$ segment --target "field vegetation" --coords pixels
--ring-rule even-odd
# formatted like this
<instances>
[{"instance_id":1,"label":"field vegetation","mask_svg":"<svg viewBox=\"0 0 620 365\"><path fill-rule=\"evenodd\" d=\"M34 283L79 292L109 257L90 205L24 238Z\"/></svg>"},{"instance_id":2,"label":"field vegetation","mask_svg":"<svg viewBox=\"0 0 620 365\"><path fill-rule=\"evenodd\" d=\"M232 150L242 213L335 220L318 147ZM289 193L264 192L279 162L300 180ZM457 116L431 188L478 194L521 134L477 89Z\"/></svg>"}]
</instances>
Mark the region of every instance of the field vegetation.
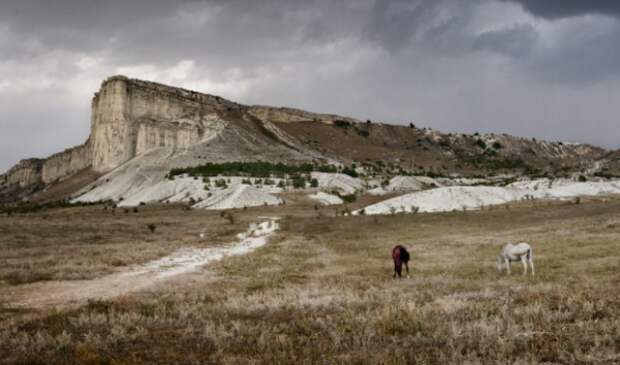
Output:
<instances>
[{"instance_id":1,"label":"field vegetation","mask_svg":"<svg viewBox=\"0 0 620 365\"><path fill-rule=\"evenodd\" d=\"M5 295L1 309L0 362L28 364L194 364L337 364L617 364L620 360L620 298L616 292L620 279L620 200L600 198L571 202L525 202L478 211L432 214L336 217L333 209L305 207L299 204L234 211L235 224L224 223L219 215L162 207L132 215L133 225L94 207L71 208L67 211L37 212L24 217L1 217L0 230L13 236L26 235L17 242L5 238L0 244L1 262L12 262L12 272L32 270L28 263L38 251L26 251L39 240L47 258L71 262L92 257L92 251L72 252L82 237L84 246L98 247L101 258L158 246L161 255L169 251L168 241L182 245L201 244L193 238L200 229L211 226L209 239L225 239L259 216L280 215L282 230L267 245L247 256L231 257L192 274L170 280L147 290L116 298L93 299L74 309L20 308ZM521 277L521 266L514 266L511 277L495 272L494 259L504 243L525 240L533 245L537 276ZM392 280L390 250L396 243L408 246L412 255L410 279ZM152 234L145 225L153 220L160 222ZM17 284L6 282L0 288L6 292ZM93 229L107 244L92 240ZM146 240L159 235L167 239Z\"/></svg>"}]
</instances>

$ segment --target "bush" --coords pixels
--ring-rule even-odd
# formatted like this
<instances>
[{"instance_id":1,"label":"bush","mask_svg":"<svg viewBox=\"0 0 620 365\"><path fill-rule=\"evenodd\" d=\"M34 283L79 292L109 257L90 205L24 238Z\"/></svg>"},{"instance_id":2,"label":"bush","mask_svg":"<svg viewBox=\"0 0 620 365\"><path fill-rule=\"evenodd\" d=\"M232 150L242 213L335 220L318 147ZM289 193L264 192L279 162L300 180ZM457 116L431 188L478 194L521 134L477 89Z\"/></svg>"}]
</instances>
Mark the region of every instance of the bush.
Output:
<instances>
[{"instance_id":1,"label":"bush","mask_svg":"<svg viewBox=\"0 0 620 365\"><path fill-rule=\"evenodd\" d=\"M341 199L345 202L348 203L352 203L356 201L357 200L357 196L354 192L353 194L345 195L338 194Z\"/></svg>"},{"instance_id":2,"label":"bush","mask_svg":"<svg viewBox=\"0 0 620 365\"><path fill-rule=\"evenodd\" d=\"M156 225L152 223L149 223L147 226L147 227L151 233L154 233L156 229Z\"/></svg>"},{"instance_id":3,"label":"bush","mask_svg":"<svg viewBox=\"0 0 620 365\"><path fill-rule=\"evenodd\" d=\"M334 126L341 128L346 128L344 129L351 127L351 123L347 121L343 120L335 120L334 122Z\"/></svg>"},{"instance_id":4,"label":"bush","mask_svg":"<svg viewBox=\"0 0 620 365\"><path fill-rule=\"evenodd\" d=\"M223 179L219 179L215 181L215 186L219 188L224 188L224 189L228 187L228 186L225 180Z\"/></svg>"},{"instance_id":5,"label":"bush","mask_svg":"<svg viewBox=\"0 0 620 365\"><path fill-rule=\"evenodd\" d=\"M487 147L486 143L483 140L479 139L476 141L476 145L480 147L481 149L485 150Z\"/></svg>"},{"instance_id":6,"label":"bush","mask_svg":"<svg viewBox=\"0 0 620 365\"><path fill-rule=\"evenodd\" d=\"M356 172L354 168L346 167L342 170L342 173L350 176L356 178L359 176L357 172Z\"/></svg>"},{"instance_id":7,"label":"bush","mask_svg":"<svg viewBox=\"0 0 620 365\"><path fill-rule=\"evenodd\" d=\"M305 176L294 176L292 180L292 184L295 189L302 189L306 187L306 179L303 177Z\"/></svg>"},{"instance_id":8,"label":"bush","mask_svg":"<svg viewBox=\"0 0 620 365\"><path fill-rule=\"evenodd\" d=\"M587 179L584 175L580 175L578 178L578 181L581 182L586 182L587 180Z\"/></svg>"},{"instance_id":9,"label":"bush","mask_svg":"<svg viewBox=\"0 0 620 365\"><path fill-rule=\"evenodd\" d=\"M317 179L316 178L312 178L310 181L310 186L313 188L317 188L319 185L319 183Z\"/></svg>"}]
</instances>

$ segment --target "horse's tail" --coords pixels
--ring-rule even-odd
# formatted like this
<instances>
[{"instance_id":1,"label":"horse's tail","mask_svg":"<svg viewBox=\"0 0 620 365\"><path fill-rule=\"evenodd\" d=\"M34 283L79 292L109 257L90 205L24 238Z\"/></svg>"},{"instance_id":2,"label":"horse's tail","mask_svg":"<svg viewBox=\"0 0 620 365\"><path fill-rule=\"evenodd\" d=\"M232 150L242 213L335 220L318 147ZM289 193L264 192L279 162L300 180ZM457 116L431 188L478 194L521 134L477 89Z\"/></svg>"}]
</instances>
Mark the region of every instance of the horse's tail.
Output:
<instances>
[{"instance_id":1,"label":"horse's tail","mask_svg":"<svg viewBox=\"0 0 620 365\"><path fill-rule=\"evenodd\" d=\"M527 255L528 256L526 256L528 260L531 260L533 255L531 247L529 250L528 248Z\"/></svg>"}]
</instances>

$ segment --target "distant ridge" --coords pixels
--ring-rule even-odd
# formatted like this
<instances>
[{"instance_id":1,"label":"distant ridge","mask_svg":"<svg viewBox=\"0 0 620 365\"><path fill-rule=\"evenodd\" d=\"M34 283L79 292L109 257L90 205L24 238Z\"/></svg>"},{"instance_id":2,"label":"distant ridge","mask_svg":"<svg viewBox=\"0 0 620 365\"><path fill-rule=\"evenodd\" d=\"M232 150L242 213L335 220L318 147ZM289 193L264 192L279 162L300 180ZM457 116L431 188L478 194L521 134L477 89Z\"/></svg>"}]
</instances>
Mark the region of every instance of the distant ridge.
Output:
<instances>
[{"instance_id":1,"label":"distant ridge","mask_svg":"<svg viewBox=\"0 0 620 365\"><path fill-rule=\"evenodd\" d=\"M12 202L24 200L46 201L64 198L93 183L101 176L128 171L129 166L149 178L162 178L170 168L191 166L207 162L267 160L284 162L315 161L330 163L381 165L387 174L401 171L458 176L484 176L497 174L563 176L574 174L595 174L611 176L618 174L620 163L616 152L584 144L540 141L501 134L470 135L460 134L445 134L430 129L386 124L329 114L315 113L293 108L243 105L217 96L118 75L105 79L91 101L91 134L85 143L43 159L25 159L0 176L0 202Z\"/></svg>"}]
</instances>

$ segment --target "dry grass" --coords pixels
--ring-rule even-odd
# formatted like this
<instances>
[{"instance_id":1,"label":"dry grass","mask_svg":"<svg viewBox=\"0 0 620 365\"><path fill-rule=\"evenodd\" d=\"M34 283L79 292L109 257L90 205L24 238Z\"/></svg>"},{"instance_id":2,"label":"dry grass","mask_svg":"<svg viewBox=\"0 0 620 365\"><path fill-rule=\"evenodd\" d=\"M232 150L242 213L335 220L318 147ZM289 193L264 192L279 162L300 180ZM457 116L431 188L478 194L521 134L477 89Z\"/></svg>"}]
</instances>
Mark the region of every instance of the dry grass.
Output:
<instances>
[{"instance_id":1,"label":"dry grass","mask_svg":"<svg viewBox=\"0 0 620 365\"><path fill-rule=\"evenodd\" d=\"M620 301L616 291L620 280L620 202L614 200L606 202L590 201L577 205L558 204L526 205L477 212L371 217L319 217L318 212L289 207L279 214L286 215L280 235L268 245L245 257L231 257L195 274L176 279L150 291L106 301L96 301L78 310L43 313L38 320L19 319L19 312L3 313L11 318L0 332L0 358L6 363L166 364L175 363L253 364L257 363L462 364L521 364L544 363L579 364L616 364L620 362ZM538 276L523 278L517 265L510 277L497 274L492 262L503 242L528 239L533 245ZM412 255L412 279L391 280L390 247L398 242L410 246ZM239 212L239 231L255 215L276 213L276 208ZM197 213L181 212L179 225L198 219ZM175 216L163 209L155 216Z\"/></svg>"},{"instance_id":2,"label":"dry grass","mask_svg":"<svg viewBox=\"0 0 620 365\"><path fill-rule=\"evenodd\" d=\"M153 207L125 208L113 209L100 205L88 207L53 209L35 213L6 215L0 216L0 285L14 285L47 280L66 280L89 279L113 272L120 267L147 261L166 255L182 246L197 246L228 241L248 224L247 219L231 224L216 211L186 211L182 205ZM205 239L199 239L199 233L205 233ZM154 229L153 233L149 228L150 224Z\"/></svg>"}]
</instances>

